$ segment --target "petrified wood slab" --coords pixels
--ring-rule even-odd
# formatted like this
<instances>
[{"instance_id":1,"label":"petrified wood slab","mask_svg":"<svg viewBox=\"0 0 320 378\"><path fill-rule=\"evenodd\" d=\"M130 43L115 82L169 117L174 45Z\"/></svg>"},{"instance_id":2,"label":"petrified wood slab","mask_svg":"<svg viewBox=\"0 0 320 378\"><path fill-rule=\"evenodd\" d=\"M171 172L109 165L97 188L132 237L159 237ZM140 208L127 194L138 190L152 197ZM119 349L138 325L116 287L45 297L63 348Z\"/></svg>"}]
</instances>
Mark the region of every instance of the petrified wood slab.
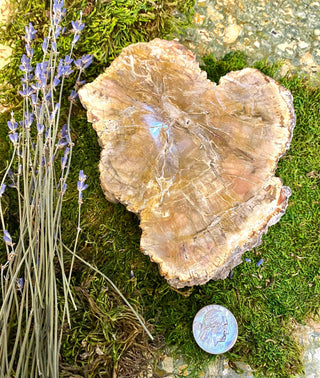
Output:
<instances>
[{"instance_id":1,"label":"petrified wood slab","mask_svg":"<svg viewBox=\"0 0 320 378\"><path fill-rule=\"evenodd\" d=\"M224 279L231 269L241 262L241 255L259 244L268 227L276 223L285 212L290 191L274 173L279 159L289 147L295 122L295 116L290 92L257 70L248 68L230 73L221 79L218 86L206 79L206 73L201 71L193 53L177 42L156 39L148 43L139 43L126 47L108 69L93 82L84 86L79 93L82 103L88 111L88 118L97 132L102 149L100 166L102 188L108 201L123 203L128 209L139 215L142 229L141 250L160 266L160 271L173 287L181 287L202 284L211 279Z\"/></svg>"}]
</instances>

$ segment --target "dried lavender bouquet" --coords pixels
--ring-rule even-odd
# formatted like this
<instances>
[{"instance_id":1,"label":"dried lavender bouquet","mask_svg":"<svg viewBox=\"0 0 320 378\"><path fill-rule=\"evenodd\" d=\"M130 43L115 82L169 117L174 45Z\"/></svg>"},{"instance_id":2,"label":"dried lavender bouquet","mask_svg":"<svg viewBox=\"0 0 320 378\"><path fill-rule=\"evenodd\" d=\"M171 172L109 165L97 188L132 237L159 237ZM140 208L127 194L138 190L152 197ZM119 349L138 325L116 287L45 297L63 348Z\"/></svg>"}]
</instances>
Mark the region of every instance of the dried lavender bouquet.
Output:
<instances>
[{"instance_id":1,"label":"dried lavender bouquet","mask_svg":"<svg viewBox=\"0 0 320 378\"><path fill-rule=\"evenodd\" d=\"M83 192L87 187L84 171L79 171L78 192L78 225L72 250L63 244L61 222L61 213L71 162L73 144L71 140L70 125L72 108L77 98L77 91L82 84L81 75L92 62L92 56L86 54L77 60L73 60L73 50L84 27L81 12L79 19L72 22L73 37L69 54L61 59L57 46L58 39L64 31L61 22L66 12L63 0L50 0L50 24L48 34L42 42L43 57L41 62L35 62L32 44L35 43L36 31L31 23L25 27L26 54L22 55L20 69L23 73L22 88L19 93L23 98L22 120L17 120L12 112L8 122L9 138L13 146L12 156L0 185L0 221L8 260L1 265L0 280L0 376L34 377L38 376L59 377L59 353L64 319L71 323L68 306L69 300L75 307L70 288L70 283L74 259L78 258L93 269L97 270L77 255L76 251L80 232L80 216ZM1 198L10 187L17 191L19 218L19 229L13 238L12 230L8 230L1 203ZM61 111L65 79L73 73L74 69L78 70L74 88L68 96L69 108L66 123L62 122ZM57 265L64 290L64 303L58 303L57 293ZM73 254L69 274L64 269L64 251ZM109 279L102 275L124 300L122 295ZM142 324L140 317L136 314Z\"/></svg>"}]
</instances>

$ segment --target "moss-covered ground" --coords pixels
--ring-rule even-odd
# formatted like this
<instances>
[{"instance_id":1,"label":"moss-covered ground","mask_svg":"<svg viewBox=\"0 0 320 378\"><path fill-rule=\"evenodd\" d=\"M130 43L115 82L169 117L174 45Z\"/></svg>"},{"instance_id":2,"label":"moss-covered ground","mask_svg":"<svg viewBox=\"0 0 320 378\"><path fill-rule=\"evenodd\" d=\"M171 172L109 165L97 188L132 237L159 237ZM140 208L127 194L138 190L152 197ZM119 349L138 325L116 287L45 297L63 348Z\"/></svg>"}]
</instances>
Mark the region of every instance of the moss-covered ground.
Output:
<instances>
[{"instance_id":1,"label":"moss-covered ground","mask_svg":"<svg viewBox=\"0 0 320 378\"><path fill-rule=\"evenodd\" d=\"M293 93L297 122L290 150L279 162L277 173L293 191L287 211L279 223L271 227L261 246L245 254L252 262L244 262L236 268L231 279L210 282L205 285L179 291L173 290L159 274L156 265L139 251L140 232L138 218L120 205L112 205L105 200L99 184L98 166L100 151L95 132L87 121L84 109L78 103L73 112L72 134L75 145L70 180L64 204L62 225L65 243L71 247L74 240L77 219L76 182L79 169L83 169L88 177L88 185L82 210L82 231L78 254L110 277L144 318L155 337L155 342L151 343L133 316L102 278L80 262L76 262L72 286L78 310L72 310L72 327L65 329L61 355L61 376L72 377L136 377L147 365L149 360L164 342L183 354L193 371L188 375L198 377L200 369L216 358L200 350L192 338L192 320L201 307L211 303L220 304L230 309L238 320L239 336L234 348L225 355L232 362L241 360L250 364L258 377L262 374L278 377L288 377L303 371L300 347L292 336L293 322L303 322L318 312L320 305L320 264L319 253L320 205L320 89L311 87L306 79L295 76L278 80ZM173 30L174 19L170 15L175 7L166 1L106 1L94 2L73 0L69 18L82 7L87 13L85 20L87 27L76 54L93 53L96 61L87 74L87 81L91 80L129 43L163 35ZM16 72L24 43L17 37L23 35L23 25L31 20L45 29L46 25L43 20L46 4L40 0L21 2L15 21L10 27L10 38L16 37L16 51L11 65L0 72L1 79L11 83L4 90L3 101L19 107L19 99L16 95L19 82ZM246 67L246 58L239 53L228 54L222 61L217 61L211 56L202 58L209 78L216 81L227 72ZM6 122L10 116L4 112L0 117L1 175L9 152ZM6 195L4 199L7 205L7 221L12 229L16 223L13 195ZM261 62L254 65L270 77L276 76L279 66ZM264 261L260 268L255 265L262 257ZM192 7L190 1L183 12ZM66 266L71 258L66 254ZM153 4L164 5L157 9Z\"/></svg>"}]
</instances>

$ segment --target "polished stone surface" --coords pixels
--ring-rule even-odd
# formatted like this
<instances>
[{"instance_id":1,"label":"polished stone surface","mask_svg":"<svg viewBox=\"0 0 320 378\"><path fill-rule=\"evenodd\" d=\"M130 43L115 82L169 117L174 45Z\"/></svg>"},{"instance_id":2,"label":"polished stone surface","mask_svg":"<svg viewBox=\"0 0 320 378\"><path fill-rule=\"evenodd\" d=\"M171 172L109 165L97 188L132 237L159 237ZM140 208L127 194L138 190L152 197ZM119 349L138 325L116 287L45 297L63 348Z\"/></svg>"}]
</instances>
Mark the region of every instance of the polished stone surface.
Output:
<instances>
[{"instance_id":1,"label":"polished stone surface","mask_svg":"<svg viewBox=\"0 0 320 378\"><path fill-rule=\"evenodd\" d=\"M142 231L141 250L159 264L160 271L172 286L179 287L203 284L211 279L224 279L233 267L241 263L241 255L261 242L262 234L284 214L290 192L274 174L279 157L284 154L290 143L295 120L291 93L272 79L253 68L230 73L221 79L218 86L208 80L205 72L201 71L193 53L177 42L157 40L128 46L106 71L93 82L84 86L79 92L80 99L88 111L88 118L97 132L102 150L100 165L102 187L107 199L114 202L121 202L140 217Z\"/></svg>"}]
</instances>

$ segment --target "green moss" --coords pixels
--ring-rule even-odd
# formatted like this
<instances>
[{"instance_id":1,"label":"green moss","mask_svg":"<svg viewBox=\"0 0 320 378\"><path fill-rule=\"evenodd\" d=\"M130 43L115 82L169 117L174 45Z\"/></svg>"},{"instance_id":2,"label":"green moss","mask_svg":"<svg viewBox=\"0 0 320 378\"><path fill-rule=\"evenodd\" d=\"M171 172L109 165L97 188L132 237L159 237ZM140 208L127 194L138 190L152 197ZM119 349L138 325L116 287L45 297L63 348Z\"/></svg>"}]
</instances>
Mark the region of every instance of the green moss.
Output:
<instances>
[{"instance_id":1,"label":"green moss","mask_svg":"<svg viewBox=\"0 0 320 378\"><path fill-rule=\"evenodd\" d=\"M208 78L218 84L220 78L228 73L228 72L233 71L240 70L248 66L246 55L240 51L232 51L224 56L221 60L217 60L212 54L202 57L204 65L200 67L207 72ZM267 75L273 77L277 72L281 66L281 62L273 63L272 64L265 61L259 61L252 66L264 72Z\"/></svg>"},{"instance_id":2,"label":"green moss","mask_svg":"<svg viewBox=\"0 0 320 378\"><path fill-rule=\"evenodd\" d=\"M223 59L219 60L215 59L212 54L202 57L202 61L204 62L204 66L200 68L206 71L209 79L217 83L218 83L220 78L229 72L233 70L240 70L247 66L247 61L245 55L241 52L235 51L237 52L231 52L226 55Z\"/></svg>"},{"instance_id":3,"label":"green moss","mask_svg":"<svg viewBox=\"0 0 320 378\"><path fill-rule=\"evenodd\" d=\"M71 247L74 241L77 214L76 183L79 169L83 169L88 176L88 186L82 211L80 255L110 277L146 319L156 335L164 335L167 344L181 352L193 367L193 376L199 376L199 370L215 358L200 350L193 340L191 328L193 317L201 307L211 303L224 305L234 313L239 323L239 337L235 347L225 355L232 362L241 360L250 364L258 376L262 373L279 377L286 377L303 372L300 347L291 336L293 321L304 322L307 317L316 313L320 304L319 285L320 270L319 247L320 208L319 204L320 142L319 116L320 112L320 89L314 89L303 79L295 77L279 80L293 93L297 122L290 150L280 161L277 173L293 191L286 213L278 224L270 228L261 246L245 254L253 261L243 263L235 269L233 278L214 282L178 292L171 289L159 273L156 265L139 251L140 232L138 218L120 205L109 204L105 199L99 185L98 165L100 152L95 132L86 121L86 114L79 104L74 110L72 127L75 146L69 184L64 204L62 225L65 243ZM145 335L120 301L101 279L77 261L75 267L73 287L78 309L72 311L72 328L65 329L61 355L62 373L96 376L111 374L115 370L135 375L134 365L144 367L146 351L152 354L158 345L150 346ZM86 16L87 29L77 52L95 54L95 64L88 73L88 82L97 75L120 51L126 44L155 36L156 30L161 37L174 20L171 13L151 7L151 2L135 1L100 2L94 10L90 2L70 1L71 18L81 4ZM245 55L234 53L217 62L212 56L202 58L210 79L218 82L219 77L232 70L241 69L247 65ZM23 33L23 25L30 19L39 24L43 19L43 2L36 0L33 8L28 1L21 2L17 19L20 26L13 24L10 30L11 39ZM0 79L13 78L6 94L8 101L18 105L20 100L16 97L18 81L15 72L23 44L17 40L13 64L0 73ZM254 65L270 76L274 76L279 66L261 62ZM0 142L7 147L5 135L1 132ZM5 115L1 114L1 130L5 128ZM255 263L263 256L264 264L258 268ZM28 18L21 12L28 7ZM113 18L119 20L116 26L111 24ZM170 7L169 2L154 2ZM5 158L1 154L1 170ZM148 26L155 28L148 34ZM66 256L67 266L71 256Z\"/></svg>"}]
</instances>

